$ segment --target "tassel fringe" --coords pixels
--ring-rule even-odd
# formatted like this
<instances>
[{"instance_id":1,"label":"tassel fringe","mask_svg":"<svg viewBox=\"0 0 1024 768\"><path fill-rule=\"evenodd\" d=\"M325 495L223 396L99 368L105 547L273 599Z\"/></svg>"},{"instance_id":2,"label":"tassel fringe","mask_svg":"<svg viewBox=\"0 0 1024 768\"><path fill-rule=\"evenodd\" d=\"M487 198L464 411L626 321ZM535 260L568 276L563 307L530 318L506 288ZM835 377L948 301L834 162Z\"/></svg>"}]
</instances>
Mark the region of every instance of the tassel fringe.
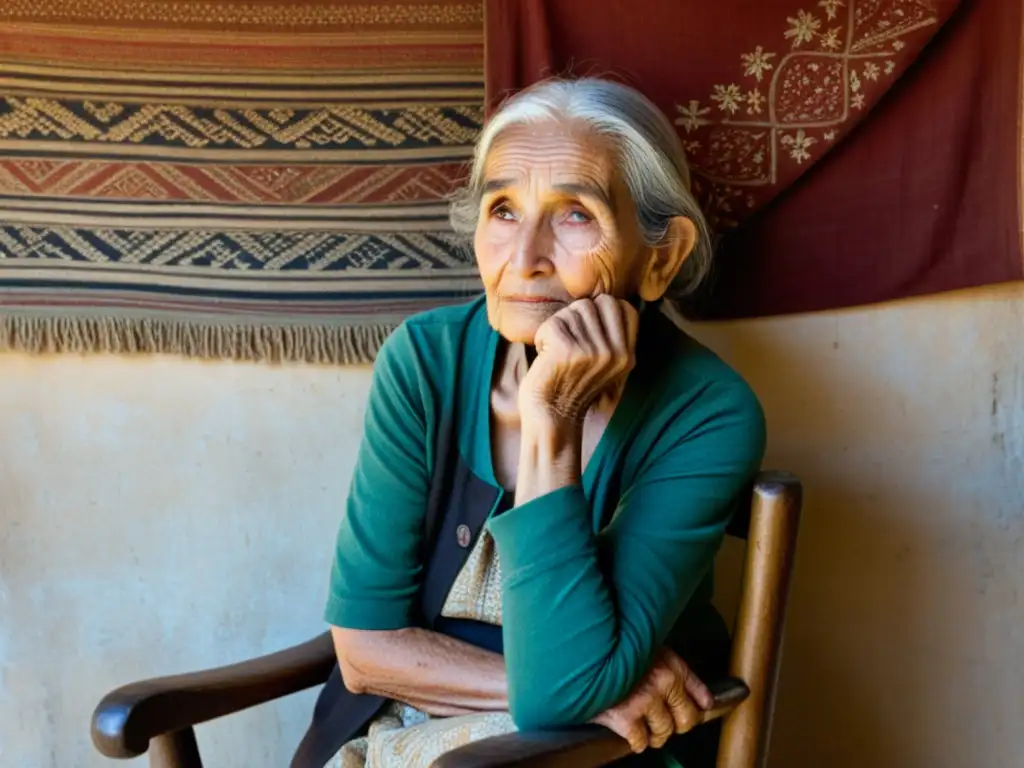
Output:
<instances>
[{"instance_id":1,"label":"tassel fringe","mask_svg":"<svg viewBox=\"0 0 1024 768\"><path fill-rule=\"evenodd\" d=\"M280 363L291 362L343 365L371 363L383 342L395 327L388 325L351 326L245 326L150 319L70 317L8 317L0 317L0 349L35 354L56 353L171 354L194 358Z\"/></svg>"}]
</instances>

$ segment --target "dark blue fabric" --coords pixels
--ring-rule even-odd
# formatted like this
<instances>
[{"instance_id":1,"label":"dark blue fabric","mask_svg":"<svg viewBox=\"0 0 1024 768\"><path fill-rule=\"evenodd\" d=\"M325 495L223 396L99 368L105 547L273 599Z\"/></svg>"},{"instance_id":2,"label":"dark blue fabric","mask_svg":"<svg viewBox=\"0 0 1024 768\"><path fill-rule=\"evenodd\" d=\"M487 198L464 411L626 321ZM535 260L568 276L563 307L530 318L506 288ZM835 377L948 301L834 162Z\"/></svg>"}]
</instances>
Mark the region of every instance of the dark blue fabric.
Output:
<instances>
[{"instance_id":1,"label":"dark blue fabric","mask_svg":"<svg viewBox=\"0 0 1024 768\"><path fill-rule=\"evenodd\" d=\"M503 640L501 627L477 621L461 619L450 619L439 615L434 622L434 630L441 633L493 652L503 654ZM514 494L506 491L502 496L494 512L494 517L514 507ZM473 530L473 540L475 543L477 532Z\"/></svg>"},{"instance_id":2,"label":"dark blue fabric","mask_svg":"<svg viewBox=\"0 0 1024 768\"><path fill-rule=\"evenodd\" d=\"M477 621L439 617L434 626L435 631L460 640L475 646L497 653L503 654L502 627L492 625Z\"/></svg>"}]
</instances>

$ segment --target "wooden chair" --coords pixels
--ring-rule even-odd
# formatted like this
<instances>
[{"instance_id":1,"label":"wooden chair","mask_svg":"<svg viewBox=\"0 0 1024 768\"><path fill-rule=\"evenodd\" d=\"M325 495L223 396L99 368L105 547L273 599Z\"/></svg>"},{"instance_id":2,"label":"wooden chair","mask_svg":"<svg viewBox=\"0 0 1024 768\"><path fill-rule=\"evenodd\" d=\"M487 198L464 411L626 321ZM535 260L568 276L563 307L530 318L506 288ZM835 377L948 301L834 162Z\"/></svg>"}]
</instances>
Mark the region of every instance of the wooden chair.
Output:
<instances>
[{"instance_id":1,"label":"wooden chair","mask_svg":"<svg viewBox=\"0 0 1024 768\"><path fill-rule=\"evenodd\" d=\"M737 515L728 533L747 541L741 593L734 631L729 679L710 682L717 704L705 719L724 718L717 768L761 768L766 760L786 607L802 502L800 481L788 473L762 472L753 488L749 514ZM107 693L95 710L92 722L92 741L101 754L113 758L134 758L148 751L151 768L202 768L193 726L324 683L336 660L329 632L307 643L260 658L221 668L137 682ZM625 741L598 725L534 733L516 733L488 739L451 751L434 762L434 768L510 768L514 766L537 766L541 768L598 768L630 754Z\"/></svg>"}]
</instances>

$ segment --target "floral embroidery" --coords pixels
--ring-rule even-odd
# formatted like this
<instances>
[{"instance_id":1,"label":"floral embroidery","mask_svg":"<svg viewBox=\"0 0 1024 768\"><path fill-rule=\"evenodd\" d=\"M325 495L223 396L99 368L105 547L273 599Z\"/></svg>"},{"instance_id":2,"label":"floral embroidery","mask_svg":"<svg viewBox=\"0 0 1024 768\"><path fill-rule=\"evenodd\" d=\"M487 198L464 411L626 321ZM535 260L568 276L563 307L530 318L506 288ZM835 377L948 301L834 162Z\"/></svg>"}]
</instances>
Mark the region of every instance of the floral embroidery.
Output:
<instances>
[{"instance_id":1,"label":"floral embroidery","mask_svg":"<svg viewBox=\"0 0 1024 768\"><path fill-rule=\"evenodd\" d=\"M829 20L835 20L837 17L839 8L846 4L840 0L819 0L821 1L817 4L824 9Z\"/></svg>"},{"instance_id":2,"label":"floral embroidery","mask_svg":"<svg viewBox=\"0 0 1024 768\"><path fill-rule=\"evenodd\" d=\"M764 52L763 47L758 45L753 53L741 54L741 59L745 67L744 75L755 77L758 82L761 82L766 72L773 69L773 64L769 61L777 54Z\"/></svg>"},{"instance_id":3,"label":"floral embroidery","mask_svg":"<svg viewBox=\"0 0 1024 768\"><path fill-rule=\"evenodd\" d=\"M789 149L790 157L800 164L812 157L807 150L812 145L817 142L817 138L806 136L803 129L799 129L795 135L783 135L781 139L781 144Z\"/></svg>"},{"instance_id":4,"label":"floral embroidery","mask_svg":"<svg viewBox=\"0 0 1024 768\"><path fill-rule=\"evenodd\" d=\"M695 100L691 100L687 107L677 106L677 110L682 116L676 119L675 124L683 126L685 130L689 133L703 126L712 124L712 121L703 117L711 111L710 107L705 108L701 108L699 102Z\"/></svg>"},{"instance_id":5,"label":"floral embroidery","mask_svg":"<svg viewBox=\"0 0 1024 768\"><path fill-rule=\"evenodd\" d=\"M787 20L790 25L790 29L784 33L786 38L792 38L792 48L798 48L803 42L810 42L814 39L821 24L820 20L806 11L800 10L796 18L789 17Z\"/></svg>"},{"instance_id":6,"label":"floral embroidery","mask_svg":"<svg viewBox=\"0 0 1024 768\"><path fill-rule=\"evenodd\" d=\"M786 16L775 44L760 44L739 54L738 82L715 83L708 94L689 94L676 105L676 124L685 138L684 148L691 162L694 189L715 229L736 225L744 210L754 210L808 168L844 136L857 118L874 104L908 63L907 53L918 50L939 22L934 0L818 0L812 7L811 2Z\"/></svg>"},{"instance_id":7,"label":"floral embroidery","mask_svg":"<svg viewBox=\"0 0 1024 768\"><path fill-rule=\"evenodd\" d=\"M765 104L765 98L756 87L748 92L745 99L748 106L747 111L748 115L762 114L762 105Z\"/></svg>"},{"instance_id":8,"label":"floral embroidery","mask_svg":"<svg viewBox=\"0 0 1024 768\"><path fill-rule=\"evenodd\" d=\"M737 84L731 84L727 86L715 85L715 91L710 98L717 102L720 110L732 114L739 110L741 103L745 100Z\"/></svg>"},{"instance_id":9,"label":"floral embroidery","mask_svg":"<svg viewBox=\"0 0 1024 768\"><path fill-rule=\"evenodd\" d=\"M828 29L828 32L820 37L819 44L822 49L828 51L836 51L842 48L843 43L840 37L843 29L839 27Z\"/></svg>"}]
</instances>

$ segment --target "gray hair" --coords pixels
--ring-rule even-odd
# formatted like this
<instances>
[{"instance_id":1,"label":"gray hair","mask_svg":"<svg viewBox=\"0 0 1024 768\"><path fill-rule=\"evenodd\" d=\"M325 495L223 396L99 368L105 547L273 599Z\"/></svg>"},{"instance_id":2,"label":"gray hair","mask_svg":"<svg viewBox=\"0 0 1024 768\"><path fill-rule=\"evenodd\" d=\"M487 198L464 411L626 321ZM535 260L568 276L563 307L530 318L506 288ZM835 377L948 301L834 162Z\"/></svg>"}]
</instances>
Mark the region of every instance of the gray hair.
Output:
<instances>
[{"instance_id":1,"label":"gray hair","mask_svg":"<svg viewBox=\"0 0 1024 768\"><path fill-rule=\"evenodd\" d=\"M477 140L467 185L454 194L450 207L450 219L453 230L471 239L478 223L485 160L497 137L510 126L555 120L580 123L599 135L610 138L619 153L620 169L632 200L645 242L652 247L666 245L672 217L683 216L693 220L697 231L697 242L669 290L668 299L682 299L692 293L710 272L713 251L708 224L690 188L690 174L685 153L677 133L667 117L649 100L633 88L609 80L587 77L578 79L549 79L536 84L508 99L486 124Z\"/></svg>"}]
</instances>

